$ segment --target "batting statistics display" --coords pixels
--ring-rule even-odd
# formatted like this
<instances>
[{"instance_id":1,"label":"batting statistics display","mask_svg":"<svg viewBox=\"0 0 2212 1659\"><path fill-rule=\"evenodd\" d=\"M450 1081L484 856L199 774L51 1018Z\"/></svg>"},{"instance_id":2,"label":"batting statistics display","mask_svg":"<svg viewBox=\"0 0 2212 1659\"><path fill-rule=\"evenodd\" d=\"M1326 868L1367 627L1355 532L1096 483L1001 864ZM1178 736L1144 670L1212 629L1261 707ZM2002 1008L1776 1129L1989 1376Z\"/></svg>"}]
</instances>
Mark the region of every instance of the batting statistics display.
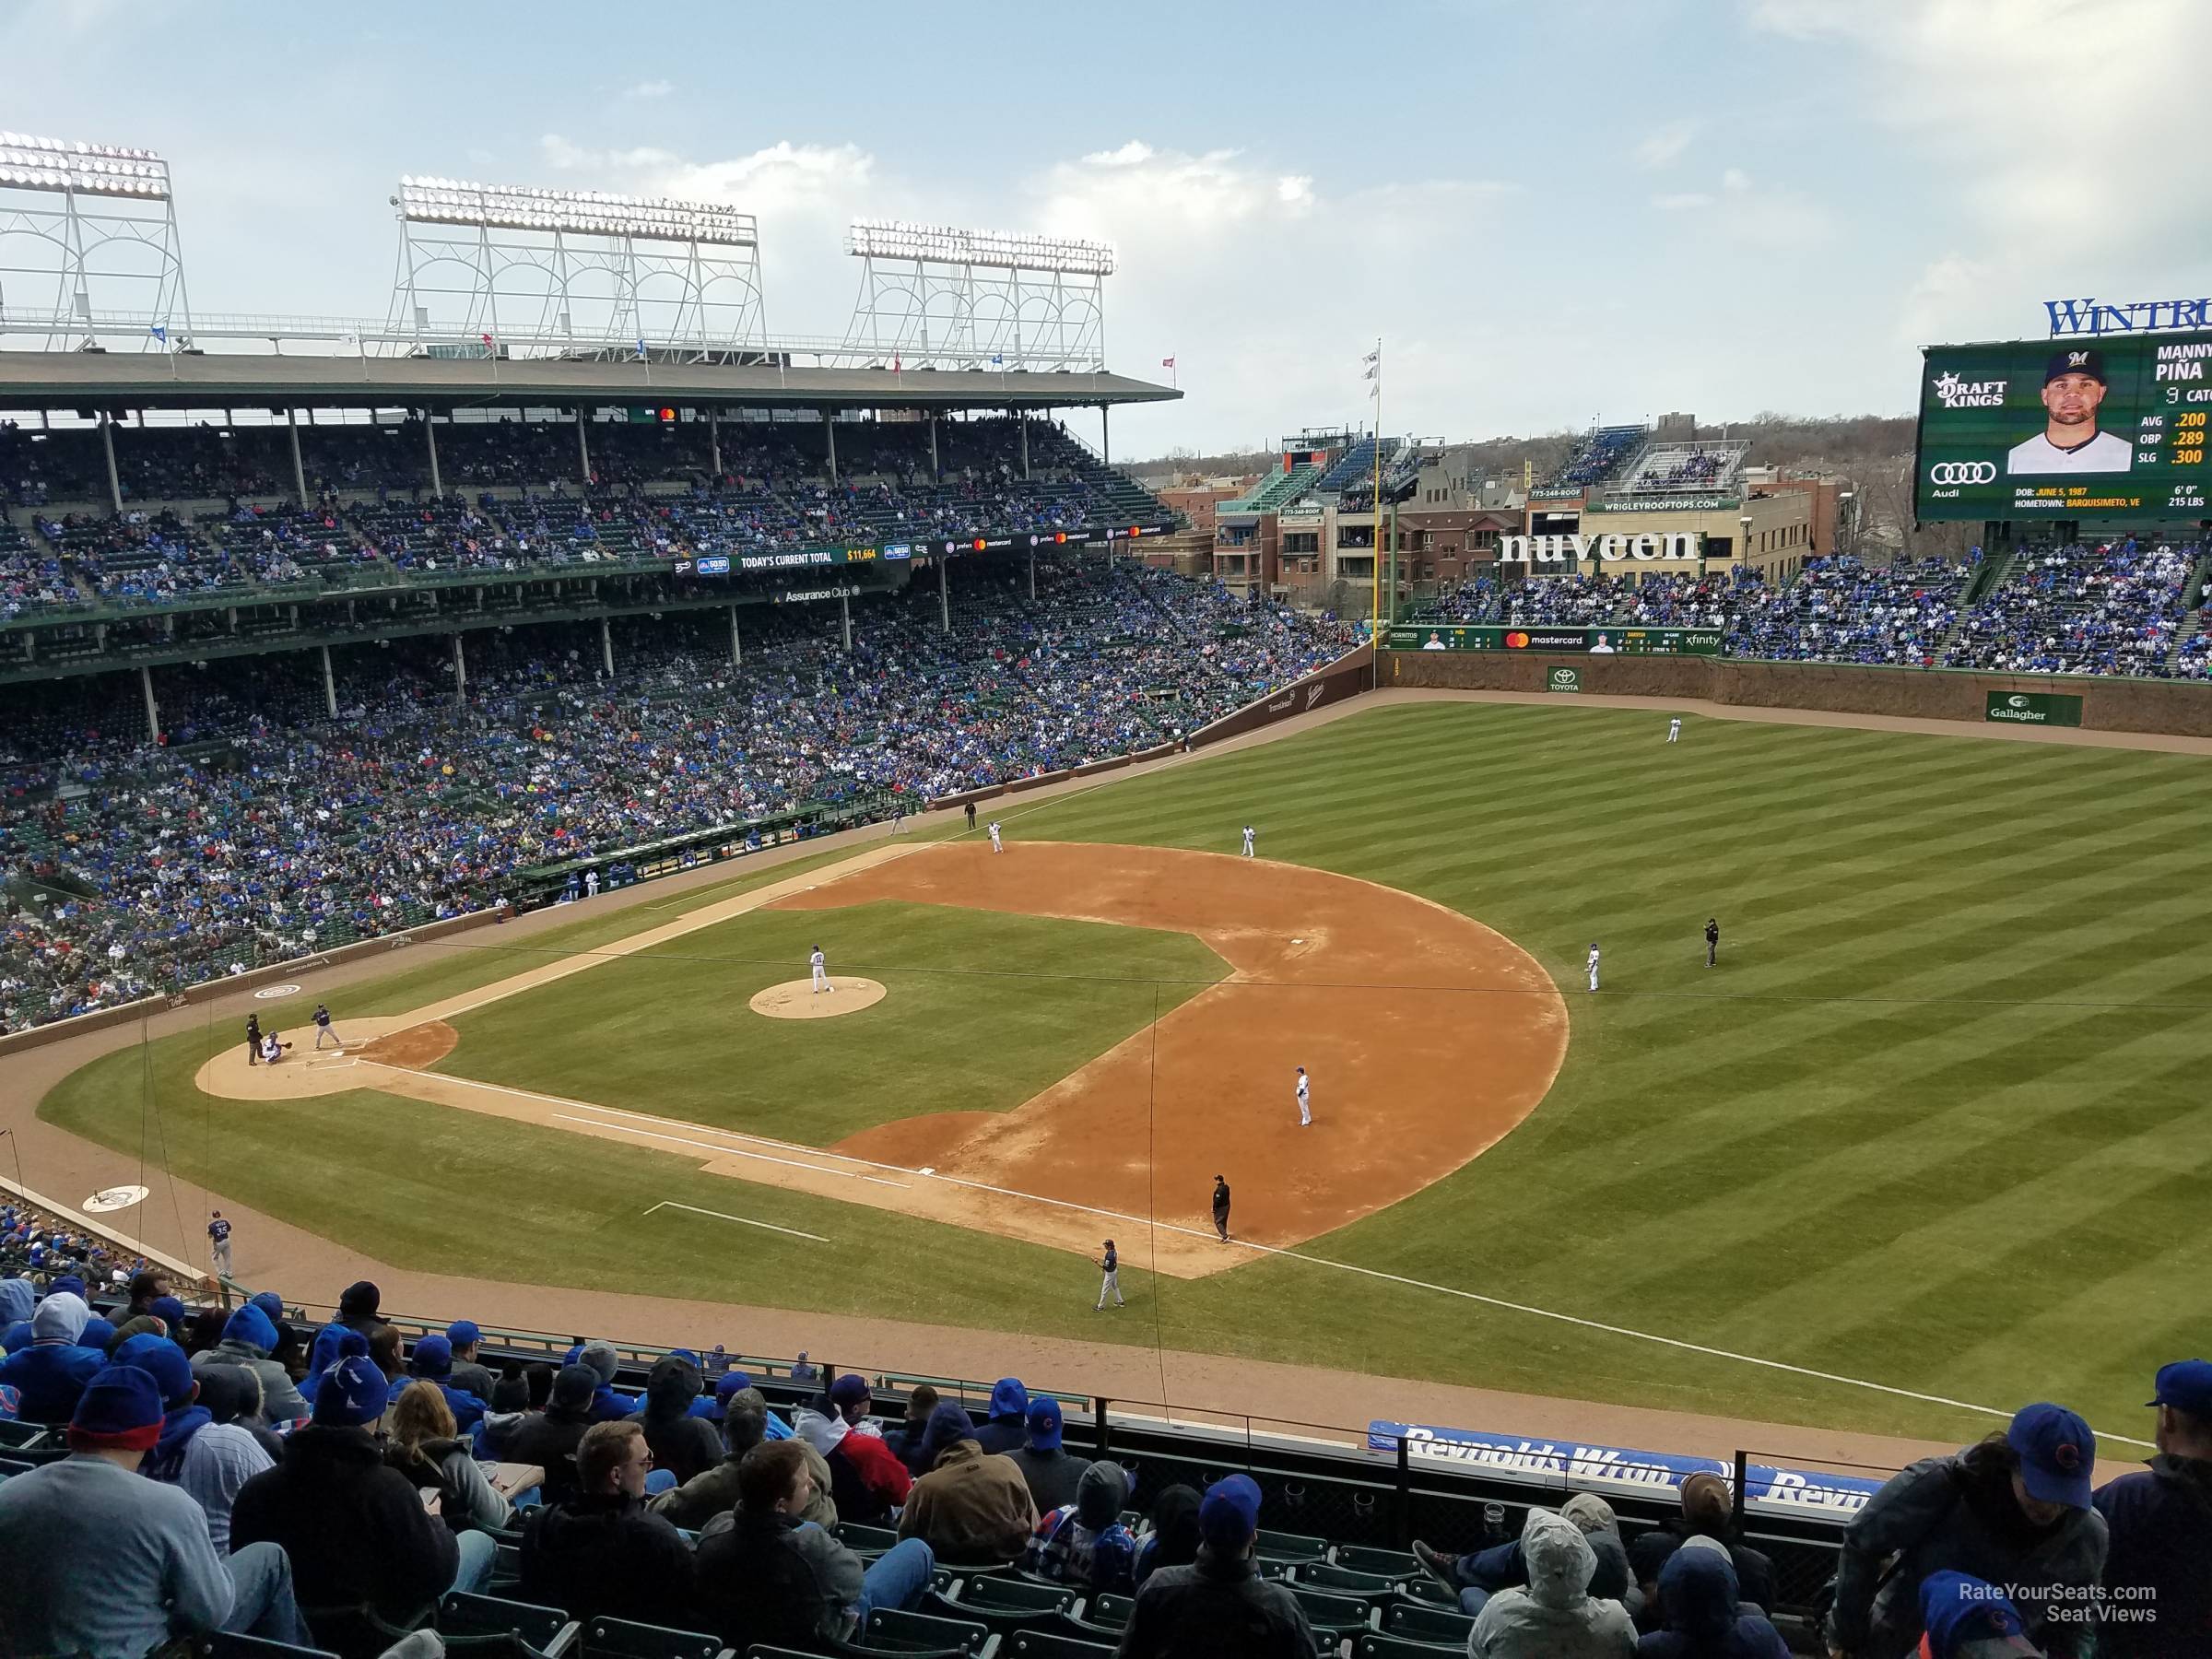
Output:
<instances>
[{"instance_id":1,"label":"batting statistics display","mask_svg":"<svg viewBox=\"0 0 2212 1659\"><path fill-rule=\"evenodd\" d=\"M2059 518L2159 520L2205 517L2207 500L2206 434L2212 420L2212 334L2195 333L2032 341L1927 348L1920 407L1915 511L1920 521Z\"/></svg>"}]
</instances>

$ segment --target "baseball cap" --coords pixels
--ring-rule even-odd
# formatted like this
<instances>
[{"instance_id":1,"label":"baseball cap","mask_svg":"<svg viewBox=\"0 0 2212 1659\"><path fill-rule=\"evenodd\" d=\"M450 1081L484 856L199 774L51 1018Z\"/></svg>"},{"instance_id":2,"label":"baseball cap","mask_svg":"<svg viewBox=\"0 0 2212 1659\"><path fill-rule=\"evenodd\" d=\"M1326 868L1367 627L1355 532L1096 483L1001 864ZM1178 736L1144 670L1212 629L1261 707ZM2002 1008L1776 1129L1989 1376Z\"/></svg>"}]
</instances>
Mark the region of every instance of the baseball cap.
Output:
<instances>
[{"instance_id":1,"label":"baseball cap","mask_svg":"<svg viewBox=\"0 0 2212 1659\"><path fill-rule=\"evenodd\" d=\"M1030 1446L1040 1451L1059 1450L1063 1441L1063 1413L1059 1401L1051 1395L1035 1397L1030 1405L1026 1418Z\"/></svg>"},{"instance_id":2,"label":"baseball cap","mask_svg":"<svg viewBox=\"0 0 2212 1659\"><path fill-rule=\"evenodd\" d=\"M450 1375L452 1369L452 1345L446 1337L433 1334L417 1338L410 1359L410 1371L417 1376L432 1379L441 1379Z\"/></svg>"},{"instance_id":3,"label":"baseball cap","mask_svg":"<svg viewBox=\"0 0 2212 1659\"><path fill-rule=\"evenodd\" d=\"M563 1368L557 1375L551 1391L549 1405L570 1412L580 1411L591 1406L600 1383L600 1378L595 1371L582 1365L571 1365Z\"/></svg>"},{"instance_id":4,"label":"baseball cap","mask_svg":"<svg viewBox=\"0 0 2212 1659\"><path fill-rule=\"evenodd\" d=\"M2168 1406L2197 1416L2212 1417L2212 1363L2199 1358L2166 1364L2157 1372L2154 1385L2155 1398L2147 1404L2153 1406Z\"/></svg>"},{"instance_id":5,"label":"baseball cap","mask_svg":"<svg viewBox=\"0 0 2212 1659\"><path fill-rule=\"evenodd\" d=\"M1921 1583L1920 1595L1924 1625L1928 1636L1928 1651L1939 1659L1952 1659L1967 1642L2004 1641L2023 1637L2023 1624L2014 1606L1994 1586L1983 1580L1951 1571L1933 1572ZM2029 1653L2035 1651L2021 1641L2015 1651Z\"/></svg>"},{"instance_id":6,"label":"baseball cap","mask_svg":"<svg viewBox=\"0 0 2212 1659\"><path fill-rule=\"evenodd\" d=\"M1199 1524L1203 1540L1218 1548L1239 1549L1251 1541L1256 1533L1261 1500L1260 1489L1250 1477L1240 1474L1228 1477L1208 1488L1200 1505Z\"/></svg>"},{"instance_id":7,"label":"baseball cap","mask_svg":"<svg viewBox=\"0 0 2212 1659\"><path fill-rule=\"evenodd\" d=\"M166 1410L186 1404L192 1394L194 1379L189 1360L181 1347L167 1337L147 1333L130 1337L119 1346L113 1357L114 1364L136 1367L153 1378Z\"/></svg>"},{"instance_id":8,"label":"baseball cap","mask_svg":"<svg viewBox=\"0 0 2212 1659\"><path fill-rule=\"evenodd\" d=\"M2093 348L2072 348L2056 352L2049 358L2043 381L2044 385L2065 374L2077 373L2093 378L2101 384L2109 384L2100 351Z\"/></svg>"},{"instance_id":9,"label":"baseball cap","mask_svg":"<svg viewBox=\"0 0 2212 1659\"><path fill-rule=\"evenodd\" d=\"M371 1359L364 1355L346 1357L325 1373L318 1387L312 1409L312 1422L318 1426L359 1427L375 1421L383 1412L390 1389L382 1372Z\"/></svg>"},{"instance_id":10,"label":"baseball cap","mask_svg":"<svg viewBox=\"0 0 2212 1659\"><path fill-rule=\"evenodd\" d=\"M2022 1480L2030 1498L2086 1510L2091 1504L2091 1476L2096 1455L2095 1437L2084 1420L2067 1408L2050 1403L2036 1403L2022 1408L2013 1418L2006 1434L2007 1444L2020 1456Z\"/></svg>"},{"instance_id":11,"label":"baseball cap","mask_svg":"<svg viewBox=\"0 0 2212 1659\"><path fill-rule=\"evenodd\" d=\"M456 1321L449 1325L445 1334L450 1346L456 1348L478 1343L481 1334L478 1326L473 1322L465 1319Z\"/></svg>"},{"instance_id":12,"label":"baseball cap","mask_svg":"<svg viewBox=\"0 0 2212 1659\"><path fill-rule=\"evenodd\" d=\"M163 1423L164 1410L158 1383L151 1374L136 1366L110 1364L95 1374L77 1402L69 1429L69 1442L75 1450L147 1451L157 1444Z\"/></svg>"},{"instance_id":13,"label":"baseball cap","mask_svg":"<svg viewBox=\"0 0 2212 1659\"><path fill-rule=\"evenodd\" d=\"M872 1397L872 1391L865 1376L854 1372L845 1372L839 1375L832 1383L829 1392L831 1402L841 1407L858 1404Z\"/></svg>"}]
</instances>

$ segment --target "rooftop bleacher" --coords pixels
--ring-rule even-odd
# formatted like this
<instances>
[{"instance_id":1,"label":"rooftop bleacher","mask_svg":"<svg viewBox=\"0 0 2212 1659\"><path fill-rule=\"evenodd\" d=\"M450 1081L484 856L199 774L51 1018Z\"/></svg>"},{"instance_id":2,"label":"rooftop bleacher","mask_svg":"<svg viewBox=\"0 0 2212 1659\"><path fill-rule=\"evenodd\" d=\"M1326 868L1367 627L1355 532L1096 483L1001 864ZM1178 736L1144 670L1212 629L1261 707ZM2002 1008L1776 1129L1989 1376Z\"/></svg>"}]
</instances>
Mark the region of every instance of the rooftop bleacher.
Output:
<instances>
[{"instance_id":1,"label":"rooftop bleacher","mask_svg":"<svg viewBox=\"0 0 2212 1659\"><path fill-rule=\"evenodd\" d=\"M1575 490L1608 482L1633 456L1651 433L1645 426L1632 425L1598 428L1578 443L1557 470L1537 486L1538 490Z\"/></svg>"},{"instance_id":2,"label":"rooftop bleacher","mask_svg":"<svg viewBox=\"0 0 2212 1659\"><path fill-rule=\"evenodd\" d=\"M1747 441L1737 440L1656 443L1641 451L1631 468L1607 486L1608 493L1630 497L1730 492L1736 488L1750 448Z\"/></svg>"}]
</instances>

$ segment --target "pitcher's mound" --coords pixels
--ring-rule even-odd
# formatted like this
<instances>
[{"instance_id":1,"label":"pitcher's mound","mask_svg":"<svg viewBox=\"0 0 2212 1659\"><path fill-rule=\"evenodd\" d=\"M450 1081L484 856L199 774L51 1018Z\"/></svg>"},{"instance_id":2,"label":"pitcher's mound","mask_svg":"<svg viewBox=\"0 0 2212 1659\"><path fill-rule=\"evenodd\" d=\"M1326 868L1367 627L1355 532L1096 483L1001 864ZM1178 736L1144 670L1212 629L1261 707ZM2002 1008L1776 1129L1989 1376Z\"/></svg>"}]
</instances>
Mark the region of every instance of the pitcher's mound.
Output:
<instances>
[{"instance_id":1,"label":"pitcher's mound","mask_svg":"<svg viewBox=\"0 0 2212 1659\"><path fill-rule=\"evenodd\" d=\"M832 975L829 982L832 990L816 994L810 979L789 981L765 989L751 997L749 1005L754 1012L774 1018L806 1019L833 1018L865 1009L882 1000L888 992L880 982L868 979Z\"/></svg>"}]
</instances>

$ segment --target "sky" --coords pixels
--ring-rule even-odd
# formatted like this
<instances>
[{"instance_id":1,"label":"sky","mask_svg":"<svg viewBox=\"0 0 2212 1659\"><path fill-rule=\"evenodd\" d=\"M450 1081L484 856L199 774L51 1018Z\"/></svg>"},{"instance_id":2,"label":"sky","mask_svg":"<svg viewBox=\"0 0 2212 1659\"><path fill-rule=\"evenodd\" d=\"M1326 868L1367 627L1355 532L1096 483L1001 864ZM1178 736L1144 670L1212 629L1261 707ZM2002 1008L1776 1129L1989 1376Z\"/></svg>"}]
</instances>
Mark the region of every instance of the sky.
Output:
<instances>
[{"instance_id":1,"label":"sky","mask_svg":"<svg viewBox=\"0 0 2212 1659\"><path fill-rule=\"evenodd\" d=\"M0 0L0 128L158 150L171 159L194 311L384 316L399 245L389 198L402 174L718 199L759 217L771 332L841 337L860 286L842 232L861 216L1105 240L1118 251L1105 301L1108 365L1180 386L1182 400L1115 418L1117 455L1266 445L1303 427L1376 420L1360 359L1382 342L1382 430L1456 439L1529 434L1688 410L1703 418L1903 412L1914 403L1920 345L2043 335L2043 299L2150 300L2212 292L2212 184L2203 67L2212 61L2212 0L1367 0L1367 4L840 5L169 4L142 0Z\"/></svg>"}]
</instances>

